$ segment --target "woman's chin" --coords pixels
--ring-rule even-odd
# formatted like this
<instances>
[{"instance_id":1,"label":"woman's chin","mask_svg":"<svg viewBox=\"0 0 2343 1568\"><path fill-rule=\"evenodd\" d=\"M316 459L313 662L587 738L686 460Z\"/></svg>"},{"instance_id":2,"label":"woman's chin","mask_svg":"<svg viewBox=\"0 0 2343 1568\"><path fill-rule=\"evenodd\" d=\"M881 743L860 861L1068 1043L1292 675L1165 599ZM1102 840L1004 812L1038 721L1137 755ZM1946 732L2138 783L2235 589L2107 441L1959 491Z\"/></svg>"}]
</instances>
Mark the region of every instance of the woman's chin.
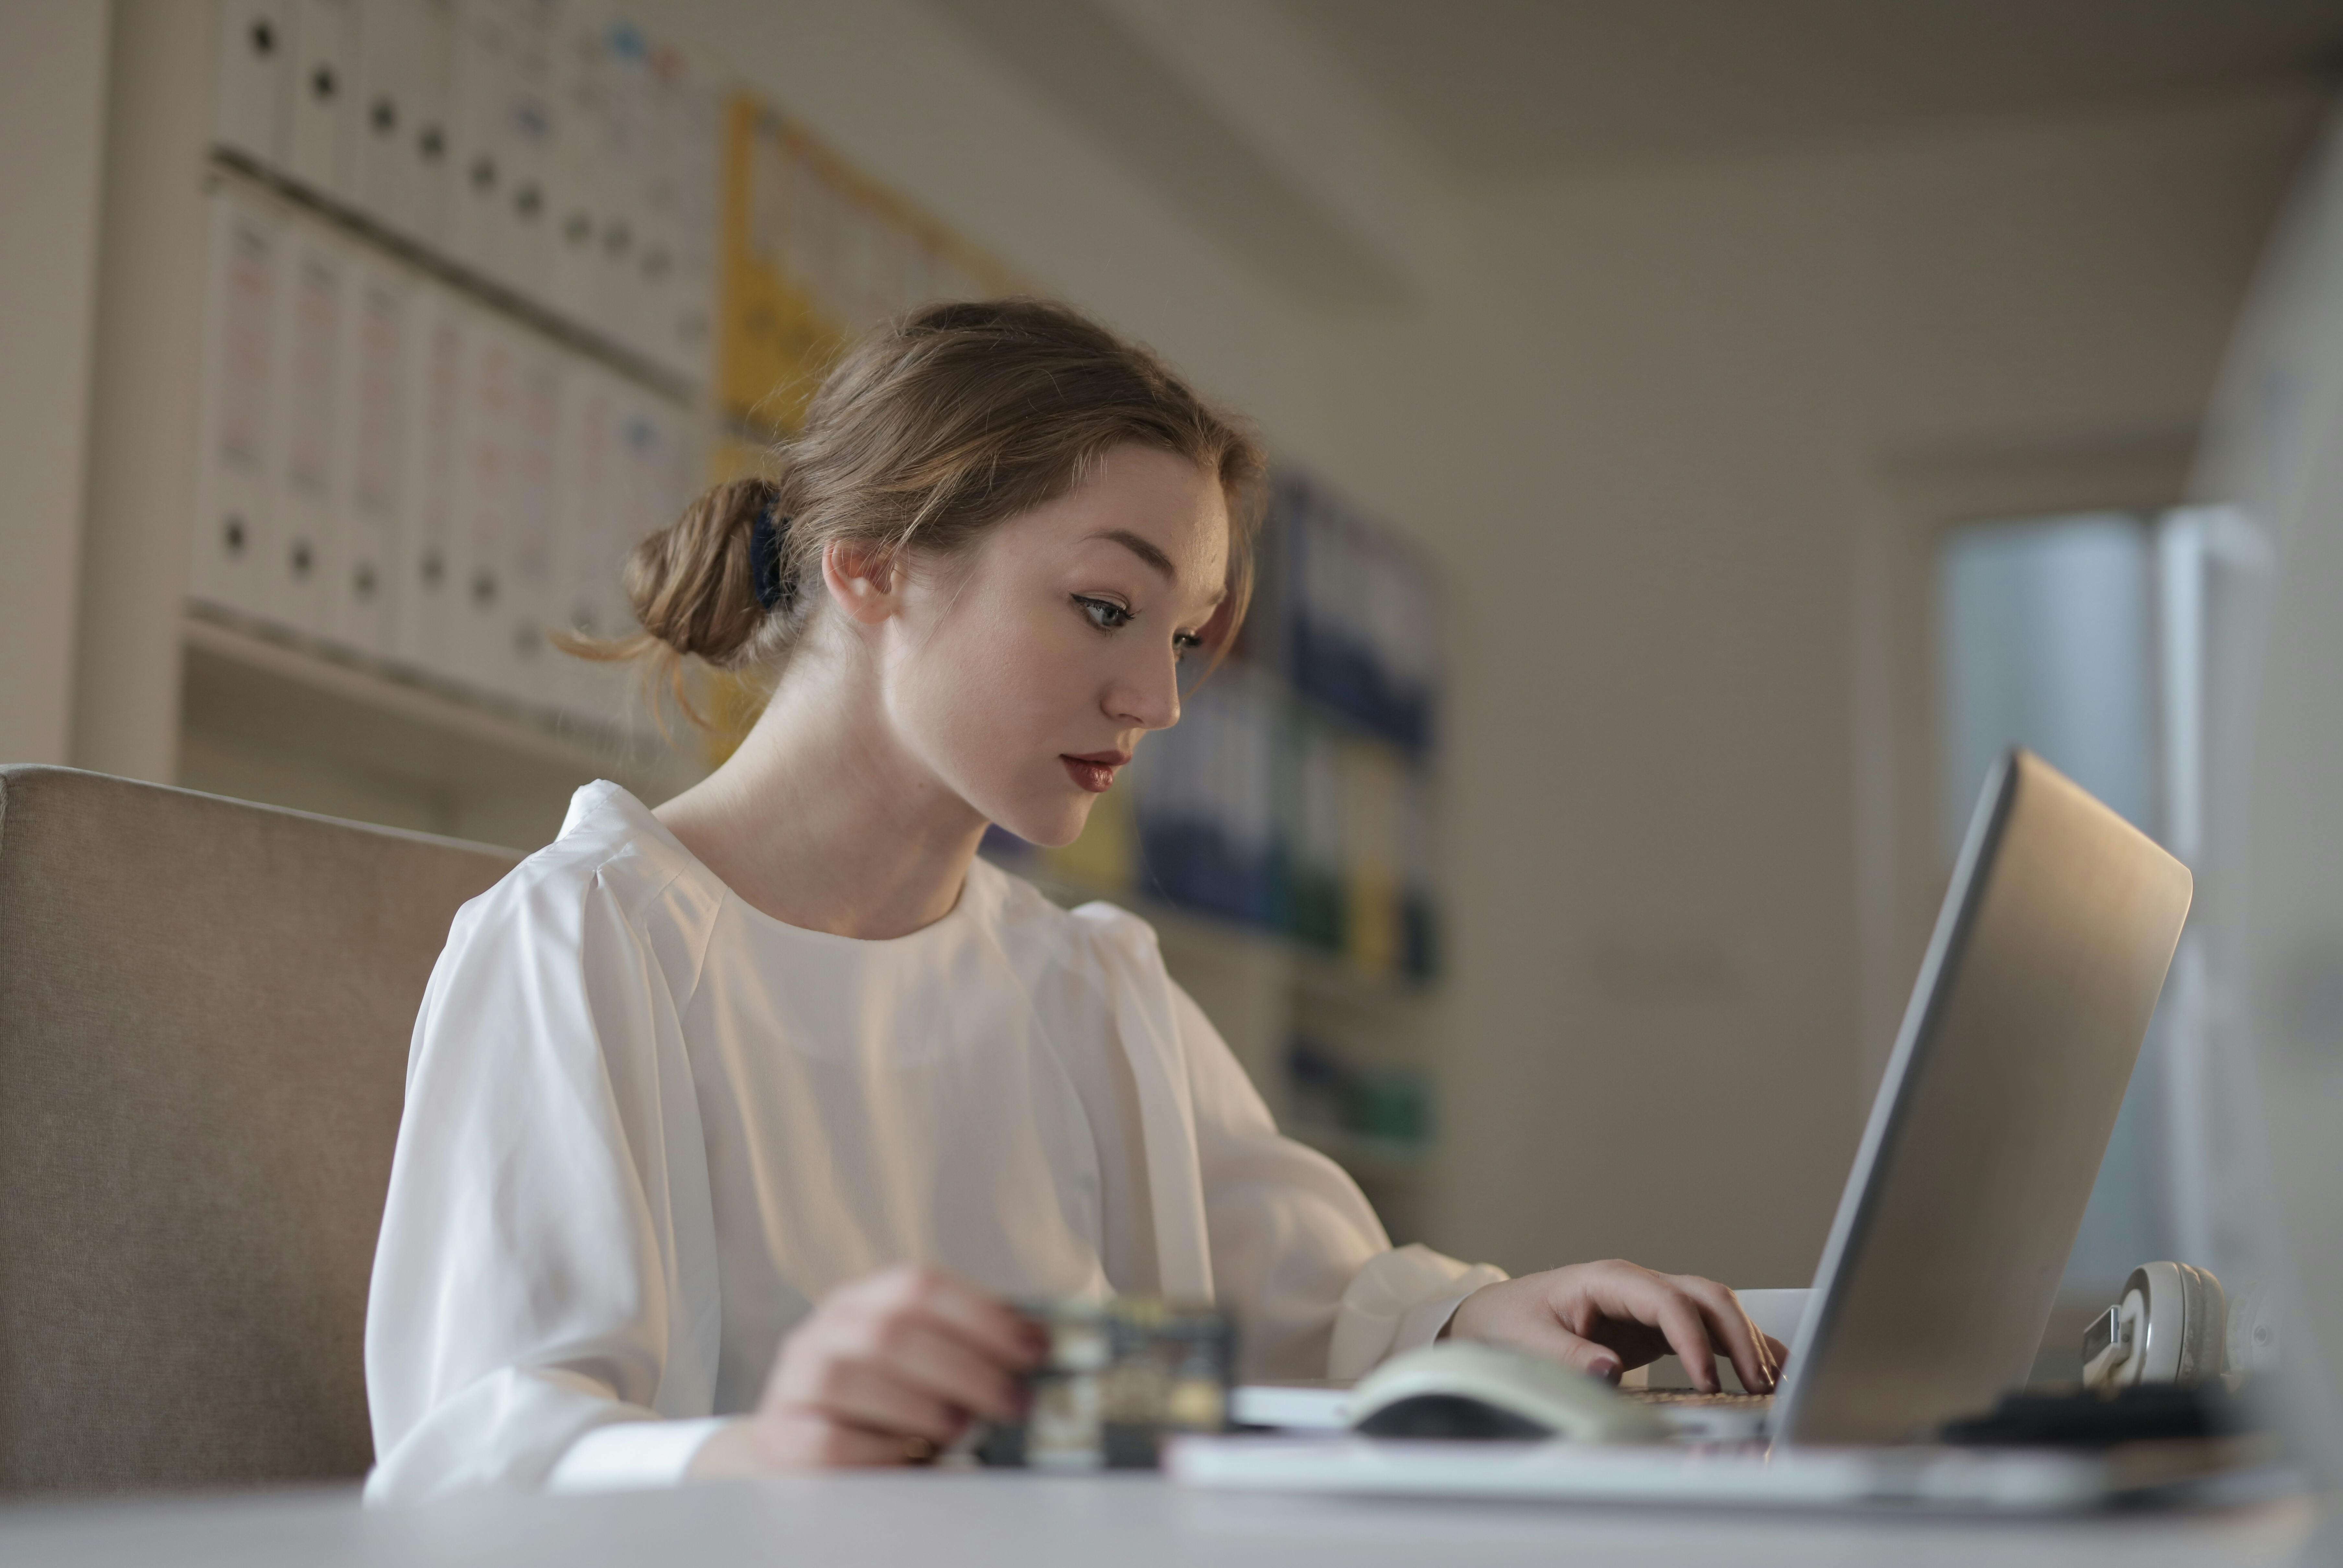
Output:
<instances>
[{"instance_id":1,"label":"woman's chin","mask_svg":"<svg viewBox=\"0 0 2343 1568\"><path fill-rule=\"evenodd\" d=\"M1087 794L1064 807L1042 807L991 819L998 826L1038 848L1057 849L1071 844L1081 836L1086 826L1093 797Z\"/></svg>"}]
</instances>

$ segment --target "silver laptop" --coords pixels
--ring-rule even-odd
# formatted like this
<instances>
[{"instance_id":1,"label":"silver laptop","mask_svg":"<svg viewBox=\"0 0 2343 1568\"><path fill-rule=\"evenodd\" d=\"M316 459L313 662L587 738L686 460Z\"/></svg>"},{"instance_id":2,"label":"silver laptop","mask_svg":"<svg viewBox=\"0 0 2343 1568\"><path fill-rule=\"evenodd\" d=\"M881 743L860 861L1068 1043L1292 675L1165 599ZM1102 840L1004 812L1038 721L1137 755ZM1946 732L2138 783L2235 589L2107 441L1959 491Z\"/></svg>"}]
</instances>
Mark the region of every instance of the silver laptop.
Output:
<instances>
[{"instance_id":1,"label":"silver laptop","mask_svg":"<svg viewBox=\"0 0 2343 1568\"><path fill-rule=\"evenodd\" d=\"M2192 878L2185 866L2037 756L2015 749L1996 766L1976 808L1845 1187L1768 1427L1778 1441L1803 1443L1894 1442L1926 1436L1949 1419L1985 1409L2028 1374L2191 901Z\"/></svg>"},{"instance_id":2,"label":"silver laptop","mask_svg":"<svg viewBox=\"0 0 2343 1568\"><path fill-rule=\"evenodd\" d=\"M1980 1411L2027 1377L2191 900L2189 870L2070 779L2028 752L2015 749L1998 763L1982 792L1835 1216L1783 1383L1764 1424L1779 1445L1894 1444L1925 1437L1951 1418ZM1570 1471L1594 1486L1583 1494L1551 1467L1514 1478L1530 1492L1559 1485L1561 1494L1614 1495L1625 1453ZM1389 1459L1373 1468L1383 1489L1397 1489Z\"/></svg>"}]
</instances>

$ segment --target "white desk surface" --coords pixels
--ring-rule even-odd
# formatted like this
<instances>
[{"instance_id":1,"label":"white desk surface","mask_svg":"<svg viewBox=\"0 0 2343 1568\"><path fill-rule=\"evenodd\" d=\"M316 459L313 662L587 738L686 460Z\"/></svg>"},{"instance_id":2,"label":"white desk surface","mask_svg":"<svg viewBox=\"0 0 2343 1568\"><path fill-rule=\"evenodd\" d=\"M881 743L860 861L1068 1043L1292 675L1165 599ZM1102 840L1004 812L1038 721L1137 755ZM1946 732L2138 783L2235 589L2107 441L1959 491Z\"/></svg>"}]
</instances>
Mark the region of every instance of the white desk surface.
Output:
<instances>
[{"instance_id":1,"label":"white desk surface","mask_svg":"<svg viewBox=\"0 0 2343 1568\"><path fill-rule=\"evenodd\" d=\"M2304 1503L2266 1504L2214 1514L2132 1514L2051 1523L1866 1519L1562 1506L1407 1503L1211 1493L1175 1488L1151 1476L1044 1477L926 1472L808 1476L602 1497L482 1499L401 1510L364 1510L344 1488L97 1503L15 1503L0 1506L0 1563L13 1568L163 1563L180 1568L425 1564L562 1568L880 1563L959 1568L1196 1563L1216 1568L1380 1568L1622 1563L1727 1568L1821 1564L2018 1568L2291 1563L2309 1533L2311 1513Z\"/></svg>"}]
</instances>

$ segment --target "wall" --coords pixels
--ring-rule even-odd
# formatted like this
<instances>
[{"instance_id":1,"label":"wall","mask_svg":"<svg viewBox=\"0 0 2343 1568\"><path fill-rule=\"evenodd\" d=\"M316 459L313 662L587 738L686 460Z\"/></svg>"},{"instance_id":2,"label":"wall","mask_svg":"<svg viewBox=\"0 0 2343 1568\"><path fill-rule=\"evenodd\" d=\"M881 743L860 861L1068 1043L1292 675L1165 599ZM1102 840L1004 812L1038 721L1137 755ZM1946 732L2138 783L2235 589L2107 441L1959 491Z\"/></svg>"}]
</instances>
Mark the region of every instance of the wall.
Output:
<instances>
[{"instance_id":1,"label":"wall","mask_svg":"<svg viewBox=\"0 0 2343 1568\"><path fill-rule=\"evenodd\" d=\"M861 0L847 7L809 0L673 0L659 10L661 27L695 61L712 62L804 120L846 156L1034 278L1146 340L1279 433L1320 395L1322 379L1309 352L1306 317L1292 299L1215 246L1173 203L1131 172L970 38L915 0Z\"/></svg>"},{"instance_id":2,"label":"wall","mask_svg":"<svg viewBox=\"0 0 2343 1568\"><path fill-rule=\"evenodd\" d=\"M1443 1245L1519 1269L1614 1253L1764 1287L1808 1278L1940 889L1927 733L1926 538L1943 522L2076 500L2169 499L2258 247L2314 115L2307 97L2266 96L1928 136L1855 151L1708 160L1481 192L1483 261L1414 320L1325 335L1335 417L1303 449L1440 549L1448 565L1456 708L1447 815L1455 948L1448 1125L1456 1135L1432 1231Z\"/></svg>"},{"instance_id":3,"label":"wall","mask_svg":"<svg viewBox=\"0 0 2343 1568\"><path fill-rule=\"evenodd\" d=\"M92 342L91 455L79 546L83 566L70 757L79 768L162 782L176 782L182 666L180 621L188 563L187 528L196 478L206 222L202 186L210 117L214 24L211 7L173 0L113 0L97 320Z\"/></svg>"},{"instance_id":4,"label":"wall","mask_svg":"<svg viewBox=\"0 0 2343 1568\"><path fill-rule=\"evenodd\" d=\"M1841 150L1675 161L1440 193L1438 207L1394 206L1390 232L1438 220L1456 239L1403 256L1412 303L1385 312L1330 312L1252 269L953 25L911 0L670 0L660 19L676 41L796 111L852 158L1033 275L1148 340L1259 418L1276 442L1438 553L1447 582L1453 711L1447 748L1447 883L1453 924L1446 1161L1427 1231L1434 1244L1521 1269L1616 1252L1755 1286L1802 1282L1811 1268L1942 877L1933 838L1925 562L1931 530L1960 517L2172 497L2252 256L2314 114L2308 97L2282 93L1940 132ZM124 703L86 695L76 718L124 771L170 764L102 739ZM144 659L140 703L176 664ZM171 280L142 273L121 287L159 298ZM106 515L136 516L140 490L124 487Z\"/></svg>"},{"instance_id":5,"label":"wall","mask_svg":"<svg viewBox=\"0 0 2343 1568\"><path fill-rule=\"evenodd\" d=\"M2081 496L2122 502L2177 494L2197 417L2256 250L2313 114L2307 97L2279 94L1946 131L1839 150L1678 161L1426 195L1415 170L1384 186L1385 233L1446 225L1452 244L1385 248L1413 286L1411 304L1384 313L1322 309L1215 242L1194 217L951 20L949 5L677 0L661 17L679 45L757 85L870 169L1034 276L1150 341L1259 419L1275 441L1439 553L1448 585L1454 710L1446 812L1455 965L1449 1002L1448 1157L1427 1229L1435 1243L1519 1269L1614 1252L1761 1286L1808 1277L1938 891L1925 626L1926 538L1945 520ZM1211 95L1270 93L1278 37L1236 61L1181 62ZM1351 212L1376 195L1322 154ZM1311 150L1298 138L1270 150L1306 181Z\"/></svg>"},{"instance_id":6,"label":"wall","mask_svg":"<svg viewBox=\"0 0 2343 1568\"><path fill-rule=\"evenodd\" d=\"M64 762L68 744L77 556L75 525L81 512L103 144L108 11L83 0L18 0L8 8L9 48L0 52L0 146L12 150L0 170L0 761Z\"/></svg>"}]
</instances>

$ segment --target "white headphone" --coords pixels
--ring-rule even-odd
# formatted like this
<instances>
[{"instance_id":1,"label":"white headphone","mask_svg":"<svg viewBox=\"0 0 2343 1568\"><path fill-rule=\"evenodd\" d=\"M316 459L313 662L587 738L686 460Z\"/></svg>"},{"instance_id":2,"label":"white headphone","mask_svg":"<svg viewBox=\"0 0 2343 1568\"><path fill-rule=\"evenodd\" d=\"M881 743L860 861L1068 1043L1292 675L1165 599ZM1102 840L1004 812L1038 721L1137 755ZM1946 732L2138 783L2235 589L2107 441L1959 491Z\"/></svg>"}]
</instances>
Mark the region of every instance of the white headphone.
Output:
<instances>
[{"instance_id":1,"label":"white headphone","mask_svg":"<svg viewBox=\"0 0 2343 1568\"><path fill-rule=\"evenodd\" d=\"M2121 1302L2095 1322L2084 1336L2084 1386L2106 1392L2137 1383L2196 1383L2226 1371L2227 1312L2224 1289L2211 1271L2186 1263L2156 1261L2136 1269L2128 1278Z\"/></svg>"}]
</instances>

